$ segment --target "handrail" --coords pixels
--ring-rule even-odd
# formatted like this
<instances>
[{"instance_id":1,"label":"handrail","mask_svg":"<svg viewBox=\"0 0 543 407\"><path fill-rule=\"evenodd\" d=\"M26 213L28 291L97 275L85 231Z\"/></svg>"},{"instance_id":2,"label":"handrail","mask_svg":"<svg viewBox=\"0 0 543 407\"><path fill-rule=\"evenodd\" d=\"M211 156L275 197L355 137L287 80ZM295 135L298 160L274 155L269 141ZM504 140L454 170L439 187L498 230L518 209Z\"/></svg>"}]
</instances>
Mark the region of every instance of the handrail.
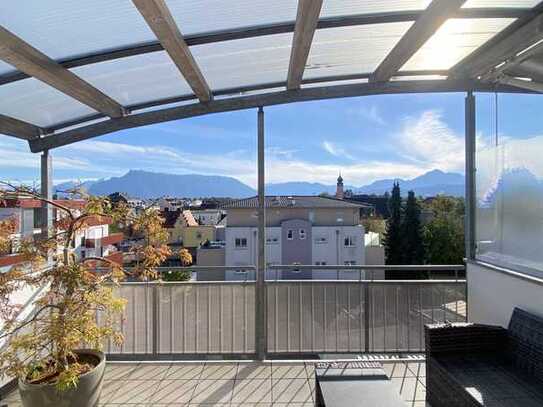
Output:
<instances>
[{"instance_id":1,"label":"handrail","mask_svg":"<svg viewBox=\"0 0 543 407\"><path fill-rule=\"evenodd\" d=\"M415 270L438 271L442 270L449 271L456 271L454 270L462 271L466 269L466 265L270 265L267 269L301 269L334 270L338 269L343 270L396 270L400 271L407 270Z\"/></svg>"}]
</instances>

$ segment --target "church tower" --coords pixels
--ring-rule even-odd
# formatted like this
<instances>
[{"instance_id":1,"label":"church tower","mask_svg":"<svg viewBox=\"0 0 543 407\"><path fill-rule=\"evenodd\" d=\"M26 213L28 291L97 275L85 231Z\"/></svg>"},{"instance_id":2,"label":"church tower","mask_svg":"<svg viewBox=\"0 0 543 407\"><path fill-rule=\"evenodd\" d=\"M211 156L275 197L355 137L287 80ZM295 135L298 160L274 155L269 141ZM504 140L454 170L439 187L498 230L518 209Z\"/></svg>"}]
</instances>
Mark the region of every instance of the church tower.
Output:
<instances>
[{"instance_id":1,"label":"church tower","mask_svg":"<svg viewBox=\"0 0 543 407\"><path fill-rule=\"evenodd\" d=\"M344 192L343 179L341 176L341 172L337 180L337 185L335 197L338 199L344 199Z\"/></svg>"}]
</instances>

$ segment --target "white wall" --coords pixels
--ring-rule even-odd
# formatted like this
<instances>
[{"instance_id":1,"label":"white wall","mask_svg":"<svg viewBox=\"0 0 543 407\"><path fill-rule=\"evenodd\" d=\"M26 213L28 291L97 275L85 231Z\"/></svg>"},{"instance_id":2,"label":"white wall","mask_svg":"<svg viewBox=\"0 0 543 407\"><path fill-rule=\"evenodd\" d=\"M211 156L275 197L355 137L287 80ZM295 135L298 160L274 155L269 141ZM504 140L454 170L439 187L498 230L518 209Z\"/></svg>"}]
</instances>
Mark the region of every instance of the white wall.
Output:
<instances>
[{"instance_id":1,"label":"white wall","mask_svg":"<svg viewBox=\"0 0 543 407\"><path fill-rule=\"evenodd\" d=\"M519 307L538 315L543 316L543 278L540 284L533 282L498 271L492 268L473 263L468 263L467 268L468 290L468 319L472 322L491 324L507 327L514 307Z\"/></svg>"}]
</instances>

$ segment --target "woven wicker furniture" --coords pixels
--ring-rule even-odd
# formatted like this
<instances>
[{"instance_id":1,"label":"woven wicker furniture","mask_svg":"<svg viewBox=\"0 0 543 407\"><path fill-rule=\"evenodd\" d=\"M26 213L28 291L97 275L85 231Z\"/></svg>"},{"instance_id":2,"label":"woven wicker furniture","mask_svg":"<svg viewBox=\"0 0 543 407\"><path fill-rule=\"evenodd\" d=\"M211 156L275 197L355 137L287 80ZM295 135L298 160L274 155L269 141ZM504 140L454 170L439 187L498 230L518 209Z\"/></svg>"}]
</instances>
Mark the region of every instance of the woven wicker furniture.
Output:
<instances>
[{"instance_id":1,"label":"woven wicker furniture","mask_svg":"<svg viewBox=\"0 0 543 407\"><path fill-rule=\"evenodd\" d=\"M427 374L426 400L433 407L464 407L479 406L504 407L543 406L543 319L520 309L515 308L508 329L494 326L464 323L427 325L425 329L426 341L426 364Z\"/></svg>"}]
</instances>

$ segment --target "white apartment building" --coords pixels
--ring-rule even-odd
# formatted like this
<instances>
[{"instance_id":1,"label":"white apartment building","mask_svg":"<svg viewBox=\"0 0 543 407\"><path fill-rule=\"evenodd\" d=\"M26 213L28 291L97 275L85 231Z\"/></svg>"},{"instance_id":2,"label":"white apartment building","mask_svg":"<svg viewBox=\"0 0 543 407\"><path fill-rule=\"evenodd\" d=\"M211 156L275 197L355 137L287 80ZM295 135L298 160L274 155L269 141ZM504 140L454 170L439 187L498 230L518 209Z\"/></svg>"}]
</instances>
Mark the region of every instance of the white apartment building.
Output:
<instances>
[{"instance_id":1,"label":"white apartment building","mask_svg":"<svg viewBox=\"0 0 543 407\"><path fill-rule=\"evenodd\" d=\"M359 205L333 198L313 196L280 196L266 198L266 264L271 265L364 265L364 228L359 223ZM226 207L228 220L225 235L225 266L248 266L257 264L258 242L256 209L258 205L257 197L235 201ZM360 278L360 271L351 271L294 269L277 271L277 278L288 279L327 279L339 277L345 279ZM230 280L247 279L246 271L227 271L225 279ZM274 278L276 272L267 270L267 278Z\"/></svg>"}]
</instances>

